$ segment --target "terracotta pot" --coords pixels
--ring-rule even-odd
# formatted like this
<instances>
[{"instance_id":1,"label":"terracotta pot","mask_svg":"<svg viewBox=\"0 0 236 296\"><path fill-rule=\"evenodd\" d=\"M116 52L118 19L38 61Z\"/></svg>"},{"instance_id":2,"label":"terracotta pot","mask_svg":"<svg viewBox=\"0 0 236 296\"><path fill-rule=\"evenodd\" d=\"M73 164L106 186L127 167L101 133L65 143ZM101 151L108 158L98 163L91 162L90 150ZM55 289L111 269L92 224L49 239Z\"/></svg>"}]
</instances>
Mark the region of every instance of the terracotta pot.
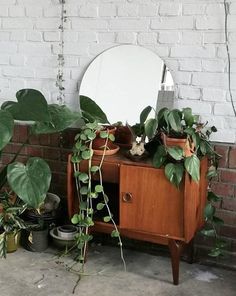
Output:
<instances>
[{"instance_id":1,"label":"terracotta pot","mask_svg":"<svg viewBox=\"0 0 236 296\"><path fill-rule=\"evenodd\" d=\"M126 126L117 126L117 128L115 134L115 142L118 146L128 148L130 149L132 146L132 135L130 129Z\"/></svg>"},{"instance_id":2,"label":"terracotta pot","mask_svg":"<svg viewBox=\"0 0 236 296\"><path fill-rule=\"evenodd\" d=\"M182 148L183 150L184 156L187 157L191 156L193 153L194 147L193 142L190 148L190 144L187 138L175 138L169 137L163 133L162 132L161 136L163 143L166 147L172 147L177 146Z\"/></svg>"},{"instance_id":3,"label":"terracotta pot","mask_svg":"<svg viewBox=\"0 0 236 296\"><path fill-rule=\"evenodd\" d=\"M101 150L103 146L104 147L106 143L106 139L101 138L100 136L100 132L103 131L109 132L107 133L109 134L113 134L115 137L116 127L110 126L106 126L108 127L105 127L100 131L97 131L97 136L93 141L92 149L93 148L95 150ZM108 146L114 143L112 141L108 139L107 142L107 146L110 147Z\"/></svg>"}]
</instances>

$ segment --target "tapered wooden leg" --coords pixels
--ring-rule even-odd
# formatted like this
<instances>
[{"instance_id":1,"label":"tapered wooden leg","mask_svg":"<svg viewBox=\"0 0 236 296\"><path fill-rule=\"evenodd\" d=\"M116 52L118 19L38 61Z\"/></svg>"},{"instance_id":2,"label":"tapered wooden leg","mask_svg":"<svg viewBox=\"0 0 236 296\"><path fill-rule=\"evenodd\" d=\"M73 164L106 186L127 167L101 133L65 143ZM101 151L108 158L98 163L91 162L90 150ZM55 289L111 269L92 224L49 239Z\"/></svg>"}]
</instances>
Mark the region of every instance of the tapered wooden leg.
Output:
<instances>
[{"instance_id":1,"label":"tapered wooden leg","mask_svg":"<svg viewBox=\"0 0 236 296\"><path fill-rule=\"evenodd\" d=\"M183 256L182 257L183 261L185 261L190 264L192 264L194 261L194 239L192 239L189 243L184 246Z\"/></svg>"},{"instance_id":2,"label":"tapered wooden leg","mask_svg":"<svg viewBox=\"0 0 236 296\"><path fill-rule=\"evenodd\" d=\"M180 258L184 245L184 243L180 241L177 241L173 239L170 239L168 243L169 248L171 256L172 269L173 283L174 285L178 285L179 283L179 268Z\"/></svg>"}]
</instances>

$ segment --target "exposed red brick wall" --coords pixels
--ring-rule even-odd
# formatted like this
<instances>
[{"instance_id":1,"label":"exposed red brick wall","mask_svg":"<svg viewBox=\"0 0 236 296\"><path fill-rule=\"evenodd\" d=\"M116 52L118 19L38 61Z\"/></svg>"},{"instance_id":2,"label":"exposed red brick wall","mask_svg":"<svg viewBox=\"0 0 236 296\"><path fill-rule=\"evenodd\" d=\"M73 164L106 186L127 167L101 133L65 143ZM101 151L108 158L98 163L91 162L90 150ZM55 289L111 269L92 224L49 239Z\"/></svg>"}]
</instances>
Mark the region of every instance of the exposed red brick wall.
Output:
<instances>
[{"instance_id":1,"label":"exposed red brick wall","mask_svg":"<svg viewBox=\"0 0 236 296\"><path fill-rule=\"evenodd\" d=\"M51 168L53 175L51 187L51 190L62 197L66 197L66 171L67 157L73 146L74 140L77 130L73 129L70 129L64 132L50 135L30 136L28 140L29 132L29 128L25 125L19 125L15 127L14 136L11 143L5 149L1 159L0 165L11 160L14 155L26 140L26 143L22 150L18 160L25 162L29 156L36 156L43 157L48 163ZM219 175L212 184L212 188L216 194L222 197L222 201L217 206L217 214L225 220L225 225L220 228L220 234L229 240L228 250L232 252L236 252L236 145L220 144L215 144L215 149L222 157L219 163ZM210 241L203 238L198 238L198 244L208 245Z\"/></svg>"}]
</instances>

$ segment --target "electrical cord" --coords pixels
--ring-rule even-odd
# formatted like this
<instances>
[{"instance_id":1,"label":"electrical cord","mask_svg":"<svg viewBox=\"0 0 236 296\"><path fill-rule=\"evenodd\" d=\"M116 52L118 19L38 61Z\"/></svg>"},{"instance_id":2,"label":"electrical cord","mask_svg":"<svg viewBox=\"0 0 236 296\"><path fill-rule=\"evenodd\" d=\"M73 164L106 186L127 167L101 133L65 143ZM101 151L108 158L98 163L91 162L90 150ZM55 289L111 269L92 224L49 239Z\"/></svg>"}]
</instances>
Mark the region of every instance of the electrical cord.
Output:
<instances>
[{"instance_id":1,"label":"electrical cord","mask_svg":"<svg viewBox=\"0 0 236 296\"><path fill-rule=\"evenodd\" d=\"M230 98L231 103L235 117L236 117L236 107L235 109L233 98L231 86L231 60L229 48L228 31L228 21L229 7L229 3L225 0L224 0L224 4L225 20L224 32L225 38L225 43L227 55L228 65L228 87Z\"/></svg>"}]
</instances>

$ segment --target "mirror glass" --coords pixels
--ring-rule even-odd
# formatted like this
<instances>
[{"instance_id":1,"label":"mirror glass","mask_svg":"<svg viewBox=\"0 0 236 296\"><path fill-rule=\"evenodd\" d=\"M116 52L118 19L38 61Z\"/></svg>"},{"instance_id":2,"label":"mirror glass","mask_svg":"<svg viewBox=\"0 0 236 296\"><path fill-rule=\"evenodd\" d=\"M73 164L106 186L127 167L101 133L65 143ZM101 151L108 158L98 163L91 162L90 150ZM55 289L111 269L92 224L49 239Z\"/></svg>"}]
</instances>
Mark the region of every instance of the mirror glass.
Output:
<instances>
[{"instance_id":1,"label":"mirror glass","mask_svg":"<svg viewBox=\"0 0 236 296\"><path fill-rule=\"evenodd\" d=\"M139 121L140 112L148 105L156 108L156 105L159 100L167 100L170 96L173 98L174 83L171 74L161 58L151 51L143 47L132 45L121 45L109 49L105 51L93 60L86 71L83 77L80 89L80 94L91 98L99 105L106 114L110 123L114 123L120 121L124 124L127 122L133 124Z\"/></svg>"}]
</instances>

